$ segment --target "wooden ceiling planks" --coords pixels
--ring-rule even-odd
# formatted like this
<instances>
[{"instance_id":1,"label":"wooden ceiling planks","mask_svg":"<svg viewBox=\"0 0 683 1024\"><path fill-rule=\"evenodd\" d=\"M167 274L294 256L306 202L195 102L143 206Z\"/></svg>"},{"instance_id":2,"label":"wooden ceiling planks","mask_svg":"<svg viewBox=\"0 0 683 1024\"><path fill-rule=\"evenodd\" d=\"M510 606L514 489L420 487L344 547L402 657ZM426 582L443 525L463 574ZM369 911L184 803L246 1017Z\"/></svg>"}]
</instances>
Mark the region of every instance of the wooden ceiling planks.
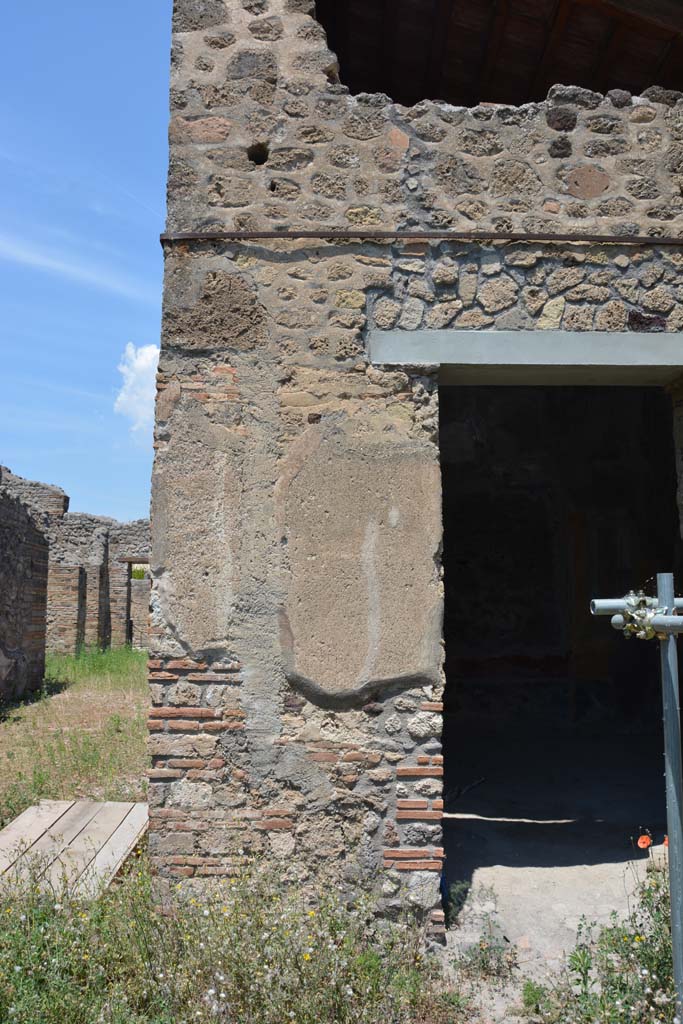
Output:
<instances>
[{"instance_id":1,"label":"wooden ceiling planks","mask_svg":"<svg viewBox=\"0 0 683 1024\"><path fill-rule=\"evenodd\" d=\"M648 0L646 7L633 0L317 0L317 14L340 61L342 81L354 92L384 92L406 106L428 97L460 105L474 105L481 101L516 104L543 99L553 83L574 84L604 92L617 86L638 93L651 84L683 89L683 3L678 0Z\"/></svg>"},{"instance_id":2,"label":"wooden ceiling planks","mask_svg":"<svg viewBox=\"0 0 683 1024\"><path fill-rule=\"evenodd\" d=\"M618 2L611 2L611 0L573 0L577 5L595 9L604 17L621 23L631 28L657 38L668 38L671 34L671 30L660 25L657 20L652 18L647 7L637 14L625 9ZM683 7L682 9L679 30L683 30Z\"/></svg>"}]
</instances>

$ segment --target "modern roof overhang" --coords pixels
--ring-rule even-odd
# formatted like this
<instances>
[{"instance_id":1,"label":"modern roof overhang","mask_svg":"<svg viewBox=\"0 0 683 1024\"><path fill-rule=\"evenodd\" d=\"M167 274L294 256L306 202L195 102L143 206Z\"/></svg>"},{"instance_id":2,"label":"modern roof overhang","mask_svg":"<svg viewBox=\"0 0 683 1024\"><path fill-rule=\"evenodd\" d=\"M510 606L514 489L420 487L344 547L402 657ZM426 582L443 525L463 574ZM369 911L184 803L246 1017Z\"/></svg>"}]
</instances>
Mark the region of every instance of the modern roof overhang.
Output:
<instances>
[{"instance_id":1,"label":"modern roof overhang","mask_svg":"<svg viewBox=\"0 0 683 1024\"><path fill-rule=\"evenodd\" d=\"M521 385L528 384L660 386L671 385L683 376L683 333L593 332L576 332L555 330L446 330L386 331L369 331L368 343L369 357L373 364L395 367L438 367L442 383L463 384Z\"/></svg>"}]
</instances>

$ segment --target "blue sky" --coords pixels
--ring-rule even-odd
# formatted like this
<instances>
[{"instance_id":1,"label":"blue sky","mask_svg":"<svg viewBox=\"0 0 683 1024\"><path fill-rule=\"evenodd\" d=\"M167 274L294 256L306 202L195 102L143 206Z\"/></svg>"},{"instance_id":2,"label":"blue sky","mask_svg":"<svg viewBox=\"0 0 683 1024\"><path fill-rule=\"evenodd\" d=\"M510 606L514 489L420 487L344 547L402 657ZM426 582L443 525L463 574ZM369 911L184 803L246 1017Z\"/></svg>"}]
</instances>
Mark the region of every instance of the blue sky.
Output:
<instances>
[{"instance_id":1,"label":"blue sky","mask_svg":"<svg viewBox=\"0 0 683 1024\"><path fill-rule=\"evenodd\" d=\"M71 509L127 519L148 515L151 462L150 389L160 325L162 261L158 237L164 223L171 0L40 0L32 4L9 3L4 7L0 70L0 353L0 462L23 476L60 485L71 495Z\"/></svg>"}]
</instances>

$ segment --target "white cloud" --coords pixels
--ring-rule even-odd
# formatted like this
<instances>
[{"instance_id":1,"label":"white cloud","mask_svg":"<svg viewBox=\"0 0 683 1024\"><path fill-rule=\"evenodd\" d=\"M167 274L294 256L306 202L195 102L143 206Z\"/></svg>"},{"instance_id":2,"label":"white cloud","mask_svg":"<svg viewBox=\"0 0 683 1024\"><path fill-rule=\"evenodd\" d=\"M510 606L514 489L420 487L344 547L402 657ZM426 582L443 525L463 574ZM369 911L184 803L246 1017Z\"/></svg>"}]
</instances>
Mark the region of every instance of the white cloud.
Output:
<instances>
[{"instance_id":1,"label":"white cloud","mask_svg":"<svg viewBox=\"0 0 683 1024\"><path fill-rule=\"evenodd\" d=\"M131 419L131 432L146 439L153 426L154 418L154 407L156 388L156 373L160 350L157 345L136 346L128 342L118 368L123 378L123 384L116 398L114 406L115 411Z\"/></svg>"},{"instance_id":2,"label":"white cloud","mask_svg":"<svg viewBox=\"0 0 683 1024\"><path fill-rule=\"evenodd\" d=\"M92 260L66 253L46 249L10 235L0 234L0 260L28 267L65 278L136 301L151 305L158 305L159 297L155 290L142 287L136 281L106 267L94 265Z\"/></svg>"}]
</instances>

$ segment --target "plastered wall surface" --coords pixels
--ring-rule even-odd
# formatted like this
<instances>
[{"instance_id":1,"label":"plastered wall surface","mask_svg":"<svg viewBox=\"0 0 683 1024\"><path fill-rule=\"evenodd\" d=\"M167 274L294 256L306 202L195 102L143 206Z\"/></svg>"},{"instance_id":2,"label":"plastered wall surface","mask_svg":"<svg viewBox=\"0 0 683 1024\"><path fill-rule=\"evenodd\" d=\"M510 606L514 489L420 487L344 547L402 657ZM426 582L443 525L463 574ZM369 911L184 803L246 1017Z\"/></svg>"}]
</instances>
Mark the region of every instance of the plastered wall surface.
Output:
<instances>
[{"instance_id":1,"label":"plastered wall surface","mask_svg":"<svg viewBox=\"0 0 683 1024\"><path fill-rule=\"evenodd\" d=\"M441 864L442 572L437 376L432 366L398 371L370 364L366 354L367 329L472 328L675 331L683 324L682 249L628 244L629 236L675 232L683 209L683 104L677 94L652 91L644 98L555 86L546 102L519 108L483 106L468 110L430 102L402 109L381 95L351 97L337 79L336 64L307 0L175 0L172 70L169 195L169 232L223 231L234 237L167 241L162 354L159 368L153 497L150 846L162 877L200 879L230 873L239 849L277 859L281 874L304 879L327 872L351 885L373 883L387 909L408 901L428 912L436 905ZM353 238L373 228L603 232L624 237L624 245ZM278 228L348 230L347 239L239 238L239 232Z\"/></svg>"}]
</instances>

